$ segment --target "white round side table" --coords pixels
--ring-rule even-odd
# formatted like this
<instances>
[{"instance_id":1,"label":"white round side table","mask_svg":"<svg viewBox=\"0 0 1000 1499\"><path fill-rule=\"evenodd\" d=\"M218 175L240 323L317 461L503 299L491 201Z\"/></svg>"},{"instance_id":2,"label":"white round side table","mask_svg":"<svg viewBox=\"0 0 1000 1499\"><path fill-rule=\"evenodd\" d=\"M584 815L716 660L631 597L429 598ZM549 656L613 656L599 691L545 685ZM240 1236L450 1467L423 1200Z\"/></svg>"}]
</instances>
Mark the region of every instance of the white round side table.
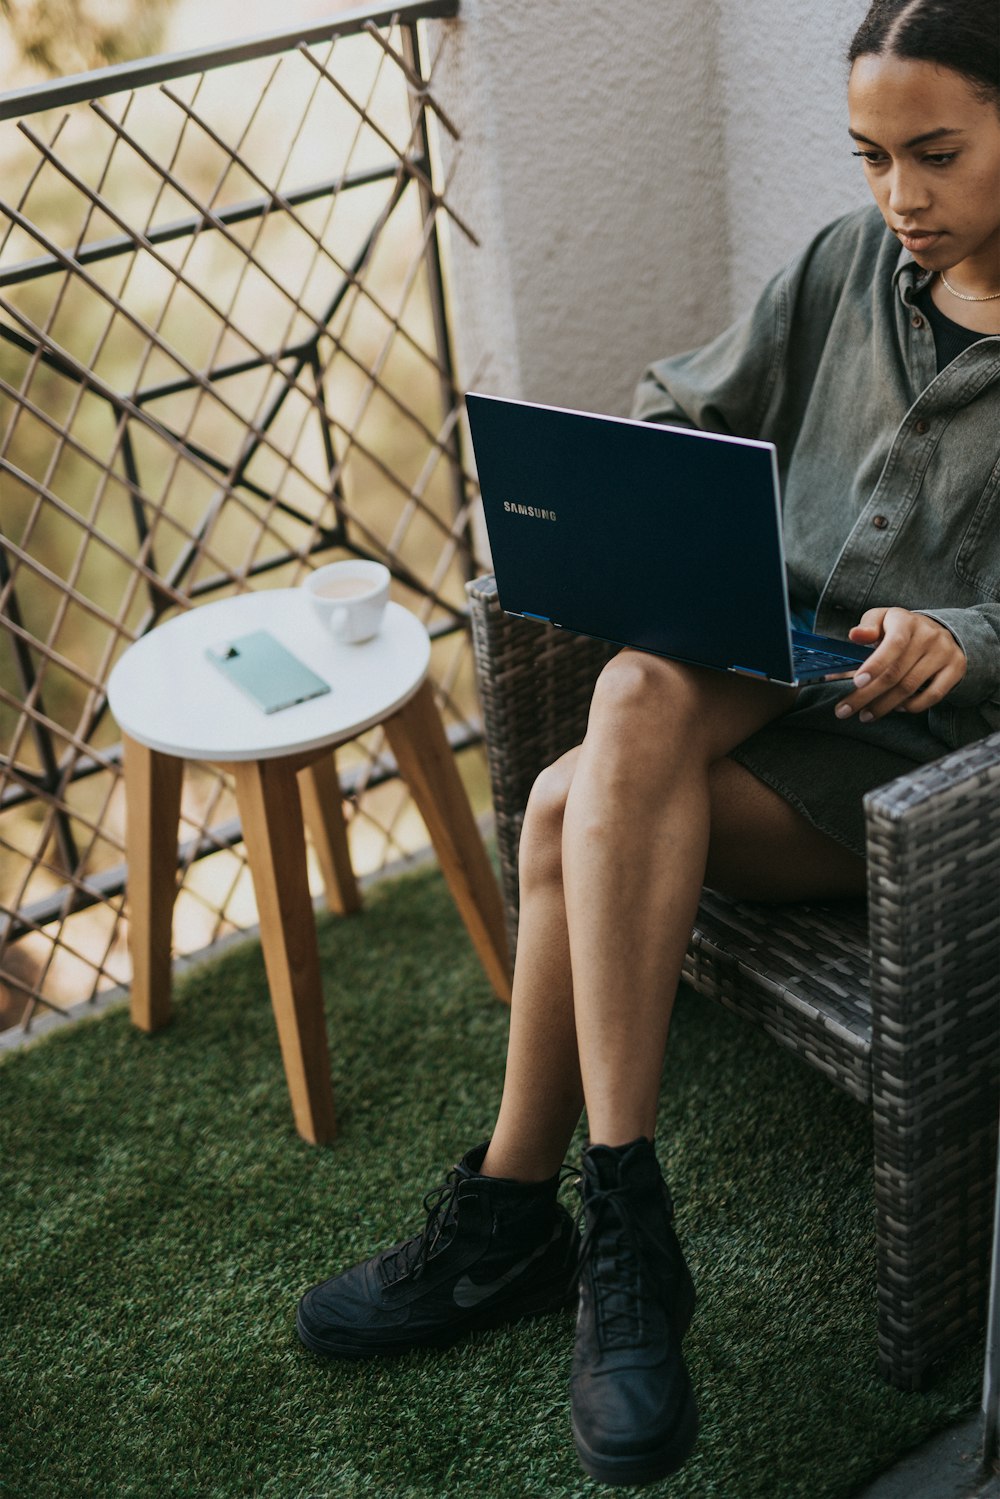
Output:
<instances>
[{"instance_id":1,"label":"white round side table","mask_svg":"<svg viewBox=\"0 0 1000 1499\"><path fill-rule=\"evenodd\" d=\"M160 1029L170 1018L170 947L183 764L188 759L210 761L232 773L258 909L263 953L296 1126L302 1137L316 1144L332 1139L336 1130L315 926L308 885L304 833L308 823L331 909L344 914L359 909L360 899L350 860L333 747L382 723L402 777L408 784L470 937L499 998L510 1002L510 971L501 899L427 679L431 643L425 628L411 612L390 602L380 635L359 645L339 642L321 625L300 588L249 592L193 609L161 625L126 649L107 683L110 706L123 734L127 819L129 942L133 965L131 1017L145 1031ZM207 648L257 630L268 631L332 687L329 693L266 715L206 657Z\"/></svg>"}]
</instances>

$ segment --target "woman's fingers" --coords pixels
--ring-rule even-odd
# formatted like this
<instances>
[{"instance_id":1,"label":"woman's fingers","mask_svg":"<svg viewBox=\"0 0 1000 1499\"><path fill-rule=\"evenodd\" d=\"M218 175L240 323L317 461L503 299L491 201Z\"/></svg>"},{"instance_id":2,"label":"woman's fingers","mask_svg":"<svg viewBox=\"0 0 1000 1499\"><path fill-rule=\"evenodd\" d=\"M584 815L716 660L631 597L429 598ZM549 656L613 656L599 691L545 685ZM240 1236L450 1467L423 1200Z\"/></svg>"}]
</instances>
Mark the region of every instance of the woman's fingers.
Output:
<instances>
[{"instance_id":1,"label":"woman's fingers","mask_svg":"<svg viewBox=\"0 0 1000 1499\"><path fill-rule=\"evenodd\" d=\"M881 638L884 618L888 611L884 606L866 610L857 626L853 627L849 633L849 638L859 644L872 644Z\"/></svg>"},{"instance_id":2,"label":"woman's fingers","mask_svg":"<svg viewBox=\"0 0 1000 1499\"><path fill-rule=\"evenodd\" d=\"M964 654L962 669L950 667L944 669L927 683L925 689L917 693L898 706L897 711L904 711L910 713L919 713L938 705L961 680L964 674Z\"/></svg>"},{"instance_id":3,"label":"woman's fingers","mask_svg":"<svg viewBox=\"0 0 1000 1499\"><path fill-rule=\"evenodd\" d=\"M967 662L962 648L946 628L930 618L899 608L869 610L851 635L861 641L874 630L880 630L881 638L876 648L854 677L854 691L837 706L836 715L844 719L857 713L862 722L870 722L896 710L920 713L942 701L964 676Z\"/></svg>"}]
</instances>

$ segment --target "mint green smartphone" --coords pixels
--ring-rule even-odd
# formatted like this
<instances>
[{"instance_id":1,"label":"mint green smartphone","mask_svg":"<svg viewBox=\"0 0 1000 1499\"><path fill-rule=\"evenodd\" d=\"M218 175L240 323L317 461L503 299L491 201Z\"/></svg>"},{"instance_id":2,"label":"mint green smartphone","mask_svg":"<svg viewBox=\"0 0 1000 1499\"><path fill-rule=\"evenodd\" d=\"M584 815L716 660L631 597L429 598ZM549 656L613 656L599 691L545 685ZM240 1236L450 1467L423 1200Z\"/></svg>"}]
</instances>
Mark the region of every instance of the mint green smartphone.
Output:
<instances>
[{"instance_id":1,"label":"mint green smartphone","mask_svg":"<svg viewBox=\"0 0 1000 1499\"><path fill-rule=\"evenodd\" d=\"M207 648L206 655L211 662L265 712L269 714L329 692L330 685L299 660L267 631L256 631L235 639L219 642Z\"/></svg>"}]
</instances>

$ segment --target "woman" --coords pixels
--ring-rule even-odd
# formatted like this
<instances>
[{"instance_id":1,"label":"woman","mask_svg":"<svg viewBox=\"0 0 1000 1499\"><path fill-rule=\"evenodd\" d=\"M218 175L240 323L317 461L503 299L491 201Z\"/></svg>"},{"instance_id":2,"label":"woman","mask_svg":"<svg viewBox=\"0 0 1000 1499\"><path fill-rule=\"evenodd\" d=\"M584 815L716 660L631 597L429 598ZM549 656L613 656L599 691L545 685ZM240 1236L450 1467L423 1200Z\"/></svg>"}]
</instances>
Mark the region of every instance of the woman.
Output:
<instances>
[{"instance_id":1,"label":"woman","mask_svg":"<svg viewBox=\"0 0 1000 1499\"><path fill-rule=\"evenodd\" d=\"M781 462L791 599L806 625L876 647L852 682L789 691L622 650L598 680L585 741L541 775L529 801L521 844L521 916L505 1086L493 1138L465 1155L432 1205L423 1233L307 1293L299 1307L299 1335L317 1351L353 1358L450 1340L466 1329L555 1309L580 1296L571 1392L575 1445L587 1472L606 1483L647 1483L676 1469L692 1450L698 1414L680 1347L695 1301L654 1150L657 1100L672 999L703 882L739 898L780 901L858 895L865 889L861 797L865 791L1000 724L1000 95L996 0L875 0L850 49L849 128L877 205L833 224L767 288L751 314L705 349L654 364L639 387L636 416L775 441ZM582 1159L583 1239L556 1200L559 1167L585 1104L590 1142Z\"/></svg>"}]
</instances>

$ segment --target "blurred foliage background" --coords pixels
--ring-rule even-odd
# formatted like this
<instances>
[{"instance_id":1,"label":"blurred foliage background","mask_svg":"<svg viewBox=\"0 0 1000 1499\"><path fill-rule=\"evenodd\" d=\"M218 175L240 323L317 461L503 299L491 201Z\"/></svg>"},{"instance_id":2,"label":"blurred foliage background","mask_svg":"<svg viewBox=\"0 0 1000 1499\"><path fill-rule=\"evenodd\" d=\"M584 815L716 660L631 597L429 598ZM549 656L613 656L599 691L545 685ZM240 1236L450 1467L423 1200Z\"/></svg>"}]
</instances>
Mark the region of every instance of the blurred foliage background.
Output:
<instances>
[{"instance_id":1,"label":"blurred foliage background","mask_svg":"<svg viewBox=\"0 0 1000 1499\"><path fill-rule=\"evenodd\" d=\"M19 56L43 77L54 78L157 53L162 49L174 0L0 0L0 13Z\"/></svg>"}]
</instances>

